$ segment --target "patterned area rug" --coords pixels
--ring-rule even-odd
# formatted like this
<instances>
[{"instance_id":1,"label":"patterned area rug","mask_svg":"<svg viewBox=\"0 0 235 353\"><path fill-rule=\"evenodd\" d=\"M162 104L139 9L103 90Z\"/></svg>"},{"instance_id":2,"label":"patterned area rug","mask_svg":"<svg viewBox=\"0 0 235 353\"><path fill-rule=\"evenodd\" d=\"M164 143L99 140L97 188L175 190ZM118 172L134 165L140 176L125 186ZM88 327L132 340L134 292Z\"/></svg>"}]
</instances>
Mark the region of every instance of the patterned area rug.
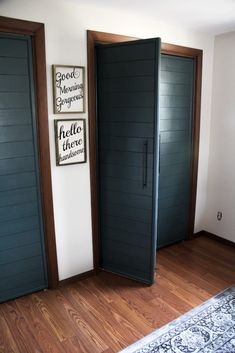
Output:
<instances>
[{"instance_id":1,"label":"patterned area rug","mask_svg":"<svg viewBox=\"0 0 235 353\"><path fill-rule=\"evenodd\" d=\"M235 353L235 286L233 286L180 317L137 342L123 350L119 353L215 353Z\"/></svg>"}]
</instances>

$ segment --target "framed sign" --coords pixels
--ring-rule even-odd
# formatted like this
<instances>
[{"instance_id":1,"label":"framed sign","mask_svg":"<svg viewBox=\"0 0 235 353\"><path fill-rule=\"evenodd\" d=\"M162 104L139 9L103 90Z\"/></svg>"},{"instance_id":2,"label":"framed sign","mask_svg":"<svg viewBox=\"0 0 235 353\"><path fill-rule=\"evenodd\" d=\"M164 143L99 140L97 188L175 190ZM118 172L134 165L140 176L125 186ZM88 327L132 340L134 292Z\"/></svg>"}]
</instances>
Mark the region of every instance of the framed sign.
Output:
<instances>
[{"instance_id":1,"label":"framed sign","mask_svg":"<svg viewBox=\"0 0 235 353\"><path fill-rule=\"evenodd\" d=\"M78 113L85 112L84 87L84 67L77 66L73 66L53 65L52 68L53 75L54 101L54 114L65 113Z\"/></svg>"},{"instance_id":2,"label":"framed sign","mask_svg":"<svg viewBox=\"0 0 235 353\"><path fill-rule=\"evenodd\" d=\"M56 153L56 165L59 166L71 164L84 163L86 162L86 138L85 123L85 119L70 119L66 120L54 120L55 133Z\"/></svg>"}]
</instances>

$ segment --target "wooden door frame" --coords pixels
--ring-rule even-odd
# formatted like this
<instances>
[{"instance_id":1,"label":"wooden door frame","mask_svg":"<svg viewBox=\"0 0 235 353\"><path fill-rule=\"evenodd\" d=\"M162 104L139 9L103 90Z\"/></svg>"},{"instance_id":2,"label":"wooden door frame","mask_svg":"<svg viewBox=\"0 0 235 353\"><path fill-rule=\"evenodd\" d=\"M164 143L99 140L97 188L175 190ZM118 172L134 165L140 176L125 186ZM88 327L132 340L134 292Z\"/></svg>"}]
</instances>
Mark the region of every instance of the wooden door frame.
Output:
<instances>
[{"instance_id":1,"label":"wooden door frame","mask_svg":"<svg viewBox=\"0 0 235 353\"><path fill-rule=\"evenodd\" d=\"M89 146L90 168L91 203L92 219L93 258L94 262L94 269L97 271L99 267L99 216L98 197L97 150L97 127L96 104L96 59L95 46L98 44L108 44L136 40L140 38L88 30L87 33L87 58L88 62L87 66L88 76L88 110L89 132ZM194 103L193 107L192 128L192 153L191 176L190 198L188 232L188 239L192 238L194 234L195 211L196 203L197 181L198 168L199 146L200 124L201 96L202 66L202 60L203 54L202 50L185 47L166 43L162 43L161 48L161 53L171 55L193 58L195 61L195 76L194 95L193 99Z\"/></svg>"},{"instance_id":2,"label":"wooden door frame","mask_svg":"<svg viewBox=\"0 0 235 353\"><path fill-rule=\"evenodd\" d=\"M37 134L39 157L39 163L40 181L42 205L44 229L47 265L48 283L49 288L56 288L58 285L58 271L56 247L55 235L54 218L52 193L50 155L49 142L48 115L47 100L46 60L45 55L45 43L44 24L40 23L27 21L4 17L0 16L0 32L15 34L29 35L32 39L33 57L33 62L35 89L36 120L37 126Z\"/></svg>"}]
</instances>

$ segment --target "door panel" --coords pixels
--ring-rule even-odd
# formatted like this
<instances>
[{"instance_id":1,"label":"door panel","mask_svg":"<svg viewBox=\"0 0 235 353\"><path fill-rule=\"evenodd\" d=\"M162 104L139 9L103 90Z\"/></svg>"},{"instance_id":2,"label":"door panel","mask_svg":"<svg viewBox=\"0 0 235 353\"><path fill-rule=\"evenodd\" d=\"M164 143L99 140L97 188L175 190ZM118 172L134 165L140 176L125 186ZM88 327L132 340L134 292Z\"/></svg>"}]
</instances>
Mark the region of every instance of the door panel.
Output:
<instances>
[{"instance_id":1,"label":"door panel","mask_svg":"<svg viewBox=\"0 0 235 353\"><path fill-rule=\"evenodd\" d=\"M186 238L188 227L190 180L191 155L192 127L192 111L193 91L194 69L194 60L189 58L184 58L165 55L161 55L160 92L160 111L159 115L160 121L160 161L159 190L158 223L158 248L175 243Z\"/></svg>"},{"instance_id":2,"label":"door panel","mask_svg":"<svg viewBox=\"0 0 235 353\"><path fill-rule=\"evenodd\" d=\"M101 46L97 46L98 138L99 193L101 261L99 267L146 283L153 283L156 251L156 223L158 152L157 146L158 140L158 73L160 46L160 39L152 39Z\"/></svg>"},{"instance_id":3,"label":"door panel","mask_svg":"<svg viewBox=\"0 0 235 353\"><path fill-rule=\"evenodd\" d=\"M0 269L0 302L47 287L47 280L41 209L38 162L38 156L36 136L36 126L34 112L34 91L32 61L31 37L0 34L0 49L1 53L0 64Z\"/></svg>"}]
</instances>

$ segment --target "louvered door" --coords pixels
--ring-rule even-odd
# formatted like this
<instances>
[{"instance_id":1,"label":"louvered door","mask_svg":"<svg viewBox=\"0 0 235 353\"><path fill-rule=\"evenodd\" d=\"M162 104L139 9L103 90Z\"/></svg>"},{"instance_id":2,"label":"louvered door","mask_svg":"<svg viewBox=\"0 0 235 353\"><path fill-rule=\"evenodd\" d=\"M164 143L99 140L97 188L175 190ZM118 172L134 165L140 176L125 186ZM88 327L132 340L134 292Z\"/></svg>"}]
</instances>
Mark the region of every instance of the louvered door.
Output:
<instances>
[{"instance_id":1,"label":"louvered door","mask_svg":"<svg viewBox=\"0 0 235 353\"><path fill-rule=\"evenodd\" d=\"M25 36L17 36L1 34L0 39L0 301L11 299L47 287L47 280L43 233L43 227L41 207L38 158L37 137L35 118L34 93L31 39Z\"/></svg>"}]
</instances>

